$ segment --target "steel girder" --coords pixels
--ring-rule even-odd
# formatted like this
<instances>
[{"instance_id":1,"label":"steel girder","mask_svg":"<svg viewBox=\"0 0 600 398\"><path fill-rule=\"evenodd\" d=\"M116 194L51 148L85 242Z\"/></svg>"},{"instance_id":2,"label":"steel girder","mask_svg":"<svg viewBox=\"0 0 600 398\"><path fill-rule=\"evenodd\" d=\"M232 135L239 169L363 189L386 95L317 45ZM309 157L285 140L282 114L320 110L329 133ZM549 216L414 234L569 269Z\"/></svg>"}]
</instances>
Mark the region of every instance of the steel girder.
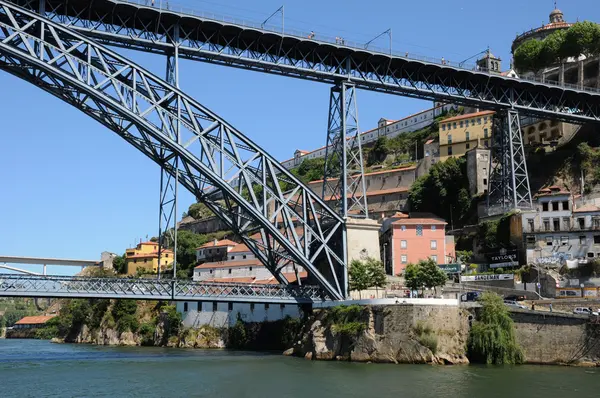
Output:
<instances>
[{"instance_id":1,"label":"steel girder","mask_svg":"<svg viewBox=\"0 0 600 398\"><path fill-rule=\"evenodd\" d=\"M431 100L442 101L496 110L513 109L525 115L576 122L600 121L600 93L513 78L477 71L472 71L445 65L321 42L307 38L236 25L117 0L9 0L36 11L40 1L46 4L45 14L48 18L79 31L104 43L138 50L163 54L174 47L168 33L179 25L179 51L183 58L334 84L345 79L355 84L357 88Z\"/></svg>"},{"instance_id":2,"label":"steel girder","mask_svg":"<svg viewBox=\"0 0 600 398\"><path fill-rule=\"evenodd\" d=\"M346 273L346 265L340 252L338 239L345 227L344 221L316 195L299 181L276 160L228 123L178 89L114 52L83 35L4 0L0 0L0 68L41 88L75 107L106 126L173 175L178 171L181 184L192 193L232 229L281 284L289 283L280 271L287 264L292 263L305 269L313 281L321 286L330 299L344 299L348 288L338 276ZM179 157L177 166L169 160ZM236 179L237 187L229 184ZM319 268L314 265L318 258Z\"/></svg>"},{"instance_id":3,"label":"steel girder","mask_svg":"<svg viewBox=\"0 0 600 398\"><path fill-rule=\"evenodd\" d=\"M55 276L29 276L9 274L0 274L0 297L40 297L63 298L96 298L119 299L195 301L248 302L295 304L310 303L322 301L321 289L316 286L290 286L210 283L169 280L146 280L142 279L108 278L69 277Z\"/></svg>"},{"instance_id":4,"label":"steel girder","mask_svg":"<svg viewBox=\"0 0 600 398\"><path fill-rule=\"evenodd\" d=\"M515 110L496 114L493 123L493 144L490 159L490 170L488 202L488 213L493 214L499 214L514 209L529 209L533 208L525 153L522 138L519 114Z\"/></svg>"},{"instance_id":5,"label":"steel girder","mask_svg":"<svg viewBox=\"0 0 600 398\"><path fill-rule=\"evenodd\" d=\"M359 128L355 86L346 82L342 82L331 88L328 123L326 151L322 195L324 200L329 200L338 211L345 220L348 216L368 218L368 211L362 151Z\"/></svg>"}]
</instances>

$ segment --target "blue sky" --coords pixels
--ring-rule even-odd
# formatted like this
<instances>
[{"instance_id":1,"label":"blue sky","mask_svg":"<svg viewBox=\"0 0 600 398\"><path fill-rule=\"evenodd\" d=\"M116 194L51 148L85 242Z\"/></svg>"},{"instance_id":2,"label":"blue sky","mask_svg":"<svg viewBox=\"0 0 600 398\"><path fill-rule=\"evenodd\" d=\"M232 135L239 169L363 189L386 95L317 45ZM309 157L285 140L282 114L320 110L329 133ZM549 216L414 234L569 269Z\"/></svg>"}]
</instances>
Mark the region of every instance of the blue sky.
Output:
<instances>
[{"instance_id":1,"label":"blue sky","mask_svg":"<svg viewBox=\"0 0 600 398\"><path fill-rule=\"evenodd\" d=\"M103 250L121 253L135 242L157 234L159 168L115 135L81 113L33 86L0 71L0 136L0 255L14 255L98 259ZM554 3L550 0L506 0L502 2L486 2L478 0L365 1L351 0L286 0L285 5L286 27L363 42L392 27L395 50L459 61L466 59L490 46L493 53L502 58L505 70L510 61L510 45L516 34L547 22ZM324 145L327 118L329 89L328 85L187 61L183 61L180 69L182 89L219 114L280 160L290 158L295 148L310 149ZM361 91L358 98L361 130L373 128L381 117L396 119L431 106L429 102ZM180 0L179 4L217 13L242 17L259 22L283 4L281 0L248 1L236 0L216 0L212 1ZM600 22L600 11L596 0L562 1L558 4L569 21L587 19ZM156 73L164 74L164 57L120 51ZM179 216L193 202L192 196L184 192L180 197ZM374 45L387 46L387 38L382 38ZM51 268L52 273L66 272Z\"/></svg>"}]
</instances>

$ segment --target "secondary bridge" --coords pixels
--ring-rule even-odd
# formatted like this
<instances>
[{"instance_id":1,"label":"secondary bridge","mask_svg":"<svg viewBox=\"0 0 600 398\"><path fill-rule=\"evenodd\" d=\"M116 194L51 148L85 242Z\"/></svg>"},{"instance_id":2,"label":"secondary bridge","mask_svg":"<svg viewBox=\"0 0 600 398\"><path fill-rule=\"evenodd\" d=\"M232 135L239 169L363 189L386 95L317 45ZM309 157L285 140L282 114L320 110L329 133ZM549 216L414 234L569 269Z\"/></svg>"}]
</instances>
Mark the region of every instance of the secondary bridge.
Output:
<instances>
[{"instance_id":1,"label":"secondary bridge","mask_svg":"<svg viewBox=\"0 0 600 398\"><path fill-rule=\"evenodd\" d=\"M293 304L309 304L323 301L323 292L319 287L311 286L290 286L211 283L171 280L112 278L69 277L55 276L30 276L7 274L0 274L0 297L34 297L57 298L83 298L92 299L96 298L115 299L195 301L246 302Z\"/></svg>"},{"instance_id":2,"label":"secondary bridge","mask_svg":"<svg viewBox=\"0 0 600 398\"><path fill-rule=\"evenodd\" d=\"M177 52L180 57L234 67L334 84L347 80L362 89L499 110L511 109L525 115L565 120L580 123L588 121L600 121L600 90L545 82L528 81L470 69L446 62L412 58L402 55L332 43L319 36L283 31L258 24L238 23L233 20L219 20L213 16L190 12L155 8L149 1L139 0L11 0L11 2L39 12L49 18L106 44L162 54Z\"/></svg>"}]
</instances>

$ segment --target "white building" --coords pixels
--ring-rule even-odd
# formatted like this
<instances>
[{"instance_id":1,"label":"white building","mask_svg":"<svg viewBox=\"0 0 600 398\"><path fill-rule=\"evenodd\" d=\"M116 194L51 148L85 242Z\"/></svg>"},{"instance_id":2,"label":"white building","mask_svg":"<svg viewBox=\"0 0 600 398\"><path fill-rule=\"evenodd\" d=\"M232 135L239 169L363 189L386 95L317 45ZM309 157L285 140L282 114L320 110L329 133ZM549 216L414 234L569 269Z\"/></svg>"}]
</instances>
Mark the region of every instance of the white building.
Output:
<instances>
[{"instance_id":1,"label":"white building","mask_svg":"<svg viewBox=\"0 0 600 398\"><path fill-rule=\"evenodd\" d=\"M436 103L434 107L395 121L394 120L380 119L377 127L371 130L361 133L360 137L362 145L371 143L384 136L388 138L392 138L398 135L419 130L430 126L438 116L445 112L458 109L458 105L448 104L438 104ZM288 169L299 166L303 160L321 158L325 157L326 153L326 147L322 147L313 151L296 150L293 157L280 163Z\"/></svg>"},{"instance_id":2,"label":"white building","mask_svg":"<svg viewBox=\"0 0 600 398\"><path fill-rule=\"evenodd\" d=\"M223 240L219 241L215 239L215 240L205 244L200 247L196 249L196 257L197 263L211 261L222 261L226 260L230 251L238 244L230 240Z\"/></svg>"}]
</instances>

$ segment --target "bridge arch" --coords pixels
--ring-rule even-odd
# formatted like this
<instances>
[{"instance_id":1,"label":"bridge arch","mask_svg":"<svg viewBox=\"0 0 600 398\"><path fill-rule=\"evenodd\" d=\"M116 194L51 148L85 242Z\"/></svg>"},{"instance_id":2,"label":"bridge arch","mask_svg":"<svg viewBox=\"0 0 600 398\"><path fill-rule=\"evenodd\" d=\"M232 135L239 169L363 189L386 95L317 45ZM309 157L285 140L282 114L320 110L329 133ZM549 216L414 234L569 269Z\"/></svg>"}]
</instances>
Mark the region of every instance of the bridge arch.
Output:
<instances>
[{"instance_id":1,"label":"bridge arch","mask_svg":"<svg viewBox=\"0 0 600 398\"><path fill-rule=\"evenodd\" d=\"M283 285L288 283L281 270L290 263L302 266L331 299L341 299L347 296L347 280L345 234L345 222L316 195L306 187L272 157L240 132L217 115L175 87L111 50L72 30L4 0L0 0L0 69L33 84L85 113L110 129L173 175L178 172L181 184L205 204L235 232Z\"/></svg>"}]
</instances>

